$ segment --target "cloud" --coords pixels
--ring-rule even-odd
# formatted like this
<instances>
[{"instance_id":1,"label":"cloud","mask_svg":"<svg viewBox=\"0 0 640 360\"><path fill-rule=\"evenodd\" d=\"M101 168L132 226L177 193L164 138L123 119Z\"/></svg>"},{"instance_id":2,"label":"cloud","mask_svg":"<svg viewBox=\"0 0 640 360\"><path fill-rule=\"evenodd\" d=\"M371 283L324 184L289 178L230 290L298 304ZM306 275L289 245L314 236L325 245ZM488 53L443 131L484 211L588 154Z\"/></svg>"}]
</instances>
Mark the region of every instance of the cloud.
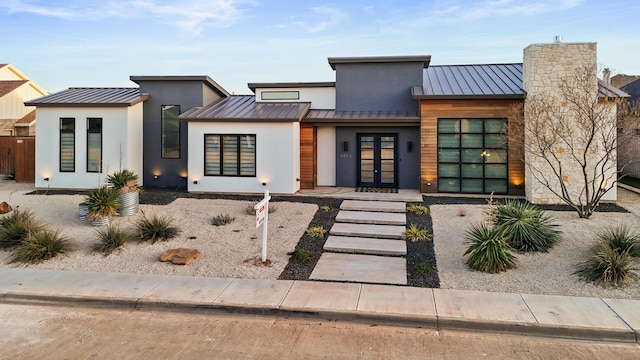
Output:
<instances>
[{"instance_id":1,"label":"cloud","mask_svg":"<svg viewBox=\"0 0 640 360\"><path fill-rule=\"evenodd\" d=\"M293 17L292 24L301 27L306 28L307 31L311 33L315 33L324 31L340 23L347 18L347 14L336 8L328 6L317 6L311 8L311 13Z\"/></svg>"},{"instance_id":2,"label":"cloud","mask_svg":"<svg viewBox=\"0 0 640 360\"><path fill-rule=\"evenodd\" d=\"M162 0L69 0L62 5L57 5L56 1L38 0L3 0L0 4L0 9L4 9L10 13L25 13L34 15L74 20L84 20L110 17L139 18L152 17L160 19L192 33L200 33L206 26L221 27L229 27L236 23L243 15L243 5L255 3L250 0L184 0L180 1Z\"/></svg>"}]
</instances>

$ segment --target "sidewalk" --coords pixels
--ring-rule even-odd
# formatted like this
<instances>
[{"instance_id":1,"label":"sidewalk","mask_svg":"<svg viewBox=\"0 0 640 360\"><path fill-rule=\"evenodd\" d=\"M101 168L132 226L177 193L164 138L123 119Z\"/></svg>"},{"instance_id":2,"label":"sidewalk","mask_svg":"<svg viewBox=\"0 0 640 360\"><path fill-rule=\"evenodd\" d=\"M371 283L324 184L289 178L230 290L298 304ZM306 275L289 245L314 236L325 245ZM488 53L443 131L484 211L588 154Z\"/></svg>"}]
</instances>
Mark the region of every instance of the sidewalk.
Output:
<instances>
[{"instance_id":1,"label":"sidewalk","mask_svg":"<svg viewBox=\"0 0 640 360\"><path fill-rule=\"evenodd\" d=\"M225 312L256 314L276 316L315 317L323 319L419 327L437 330L466 330L500 332L527 335L609 341L640 342L640 300L605 299L500 293L360 284L278 280L262 280L192 277L186 276L65 271L22 268L0 268L0 302L12 303L108 306L186 311Z\"/></svg>"}]
</instances>

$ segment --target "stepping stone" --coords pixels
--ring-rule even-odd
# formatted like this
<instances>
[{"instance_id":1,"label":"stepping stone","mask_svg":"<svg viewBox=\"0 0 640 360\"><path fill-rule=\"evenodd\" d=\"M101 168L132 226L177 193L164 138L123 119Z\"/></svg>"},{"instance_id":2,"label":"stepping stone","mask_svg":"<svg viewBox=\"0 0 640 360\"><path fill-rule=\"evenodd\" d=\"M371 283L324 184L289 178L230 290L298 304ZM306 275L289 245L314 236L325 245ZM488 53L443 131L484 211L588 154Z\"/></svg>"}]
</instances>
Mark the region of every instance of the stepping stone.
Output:
<instances>
[{"instance_id":1,"label":"stepping stone","mask_svg":"<svg viewBox=\"0 0 640 360\"><path fill-rule=\"evenodd\" d=\"M401 240L403 232L406 230L406 226L386 225L360 224L344 223L335 223L330 231L330 235L361 237L369 237L385 239L396 239Z\"/></svg>"},{"instance_id":2,"label":"stepping stone","mask_svg":"<svg viewBox=\"0 0 640 360\"><path fill-rule=\"evenodd\" d=\"M352 211L340 210L336 217L336 222L354 223L371 224L401 225L406 225L406 213L390 213L378 212L356 211Z\"/></svg>"},{"instance_id":3,"label":"stepping stone","mask_svg":"<svg viewBox=\"0 0 640 360\"><path fill-rule=\"evenodd\" d=\"M406 262L404 258L369 255L339 254L337 253L323 253L309 278L313 280L343 281L350 282L370 283L404 285L407 285L406 270Z\"/></svg>"},{"instance_id":4,"label":"stepping stone","mask_svg":"<svg viewBox=\"0 0 640 360\"><path fill-rule=\"evenodd\" d=\"M339 208L342 210L365 211L378 212L405 213L406 211L406 204L403 202L396 202L374 201L350 200L344 200Z\"/></svg>"},{"instance_id":5,"label":"stepping stone","mask_svg":"<svg viewBox=\"0 0 640 360\"><path fill-rule=\"evenodd\" d=\"M384 240L373 238L355 237L329 236L324 246L324 251L329 251L347 253L385 255L396 255L403 256L407 254L406 246L406 242L402 241L388 240Z\"/></svg>"}]
</instances>

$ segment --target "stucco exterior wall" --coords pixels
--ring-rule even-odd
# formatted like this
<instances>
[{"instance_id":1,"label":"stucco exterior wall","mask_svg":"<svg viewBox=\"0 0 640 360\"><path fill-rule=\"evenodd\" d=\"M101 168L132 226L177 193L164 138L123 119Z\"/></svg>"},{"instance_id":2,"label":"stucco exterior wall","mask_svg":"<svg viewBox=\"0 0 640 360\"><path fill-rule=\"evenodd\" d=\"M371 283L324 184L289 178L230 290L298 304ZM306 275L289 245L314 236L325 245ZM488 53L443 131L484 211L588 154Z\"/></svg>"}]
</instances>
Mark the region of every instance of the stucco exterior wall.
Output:
<instances>
[{"instance_id":1,"label":"stucco exterior wall","mask_svg":"<svg viewBox=\"0 0 640 360\"><path fill-rule=\"evenodd\" d=\"M335 126L317 126L317 186L336 186L336 130Z\"/></svg>"},{"instance_id":2,"label":"stucco exterior wall","mask_svg":"<svg viewBox=\"0 0 640 360\"><path fill-rule=\"evenodd\" d=\"M523 86L527 94L527 100L539 96L549 100L552 106L557 109L551 111L555 113L570 113L569 109L572 105L562 98L560 87L564 78L575 76L576 71L590 70L588 76L593 83L586 97L593 98L597 97L597 74L596 43L554 43L552 44L533 44L524 49L523 70ZM529 131L525 131L525 161L527 165L525 175L525 191L527 199L535 203L546 204L562 204L562 200L536 179L536 171L540 171L549 180L552 187L560 191L560 184L551 167L538 155L530 148L534 134ZM556 155L561 159L563 167L563 181L572 197L576 199L584 188L584 181L580 178L582 173L578 163L571 160L565 146L559 145L554 150ZM533 115L532 101L525 101L525 125L533 121ZM609 126L601 131L609 131L611 126L615 127L615 106L609 110L611 121ZM610 192L606 194L603 200L616 200L615 186ZM577 125L578 119L569 118L569 122L575 120ZM595 161L591 166L596 167ZM596 153L594 158L599 157Z\"/></svg>"},{"instance_id":3,"label":"stucco exterior wall","mask_svg":"<svg viewBox=\"0 0 640 360\"><path fill-rule=\"evenodd\" d=\"M69 189L88 189L103 185L107 174L119 170L120 165L141 175L142 169L142 102L131 107L91 108L65 107L41 107L37 109L38 125L36 129L36 173L35 184L36 188ZM75 172L59 172L60 156L59 152L60 146L60 120L63 117L75 118ZM90 117L102 118L102 173L88 172L86 163L87 157L87 120ZM121 160L120 145L125 149ZM43 179L49 177L49 182Z\"/></svg>"},{"instance_id":4,"label":"stucco exterior wall","mask_svg":"<svg viewBox=\"0 0 640 360\"><path fill-rule=\"evenodd\" d=\"M188 192L251 193L263 193L266 189L275 194L293 194L300 189L299 175L300 133L299 123L295 122L272 123L228 122L188 122L189 147L188 170L189 175L187 186ZM204 176L204 134L256 134L256 177L219 176ZM262 182L267 182L266 186L262 186Z\"/></svg>"}]
</instances>

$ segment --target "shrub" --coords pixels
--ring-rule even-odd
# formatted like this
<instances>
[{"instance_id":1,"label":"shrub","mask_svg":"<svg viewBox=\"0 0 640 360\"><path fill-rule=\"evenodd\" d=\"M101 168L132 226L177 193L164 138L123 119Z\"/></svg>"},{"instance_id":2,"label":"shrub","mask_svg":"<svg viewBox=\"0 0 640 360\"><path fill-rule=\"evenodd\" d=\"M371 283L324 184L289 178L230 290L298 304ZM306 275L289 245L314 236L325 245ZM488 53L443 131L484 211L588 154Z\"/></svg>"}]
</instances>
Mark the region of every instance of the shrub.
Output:
<instances>
[{"instance_id":1,"label":"shrub","mask_svg":"<svg viewBox=\"0 0 640 360\"><path fill-rule=\"evenodd\" d=\"M428 230L419 225L411 224L409 228L403 232L402 237L403 239L412 241L413 242L431 240L431 234L429 234Z\"/></svg>"},{"instance_id":2,"label":"shrub","mask_svg":"<svg viewBox=\"0 0 640 360\"><path fill-rule=\"evenodd\" d=\"M230 216L229 214L224 214L226 215L218 215L213 217L211 223L215 226L220 226L229 224L235 221L235 217Z\"/></svg>"},{"instance_id":3,"label":"shrub","mask_svg":"<svg viewBox=\"0 0 640 360\"><path fill-rule=\"evenodd\" d=\"M115 172L107 176L107 182L113 185L113 188L121 194L129 192L135 192L140 191L140 187L138 183L138 175L132 171L127 169L124 169L117 172Z\"/></svg>"},{"instance_id":4,"label":"shrub","mask_svg":"<svg viewBox=\"0 0 640 360\"><path fill-rule=\"evenodd\" d=\"M28 263L39 263L54 257L57 255L69 252L72 248L72 243L70 239L60 235L58 231L50 230L41 230L41 231L33 233L27 238L21 241L19 245L15 248L13 261Z\"/></svg>"},{"instance_id":5,"label":"shrub","mask_svg":"<svg viewBox=\"0 0 640 360\"><path fill-rule=\"evenodd\" d=\"M93 247L94 251L102 252L104 255L108 255L118 248L122 247L128 241L132 240L133 236L129 231L123 230L118 227L114 226L109 226L105 229L99 229L96 231L99 241Z\"/></svg>"},{"instance_id":6,"label":"shrub","mask_svg":"<svg viewBox=\"0 0 640 360\"><path fill-rule=\"evenodd\" d=\"M319 209L323 211L327 212L331 210L330 206L324 205L322 206L320 206Z\"/></svg>"},{"instance_id":7,"label":"shrub","mask_svg":"<svg viewBox=\"0 0 640 360\"><path fill-rule=\"evenodd\" d=\"M102 187L94 188L90 190L85 200L89 210L87 217L89 219L99 219L105 217L117 216L117 208L119 207L118 200L118 190L103 185Z\"/></svg>"},{"instance_id":8,"label":"shrub","mask_svg":"<svg viewBox=\"0 0 640 360\"><path fill-rule=\"evenodd\" d=\"M591 249L586 260L578 264L577 271L574 273L585 280L605 285L618 286L626 284L631 280L637 277L637 268L634 267L628 250L620 251L616 248L612 248L611 244L601 240L595 247Z\"/></svg>"},{"instance_id":9,"label":"shrub","mask_svg":"<svg viewBox=\"0 0 640 360\"><path fill-rule=\"evenodd\" d=\"M308 250L302 249L297 249L292 252L286 254L290 256L290 260L296 263L302 264L310 261L314 254L314 253Z\"/></svg>"},{"instance_id":10,"label":"shrub","mask_svg":"<svg viewBox=\"0 0 640 360\"><path fill-rule=\"evenodd\" d=\"M640 257L640 235L632 233L629 227L625 225L618 225L609 227L600 232L596 233L599 240L607 243L612 249L616 250L620 253L627 251L630 257Z\"/></svg>"},{"instance_id":11,"label":"shrub","mask_svg":"<svg viewBox=\"0 0 640 360\"><path fill-rule=\"evenodd\" d=\"M525 202L515 201L510 201L503 205L498 205L493 208L494 216L493 221L496 228L503 231L504 237L511 247L521 252L532 252L536 251L547 252L559 238L560 234L551 217L544 215L544 211L533 204Z\"/></svg>"},{"instance_id":12,"label":"shrub","mask_svg":"<svg viewBox=\"0 0 640 360\"><path fill-rule=\"evenodd\" d=\"M43 226L35 217L31 212L27 210L23 211L15 209L10 214L0 218L0 249L12 249L19 245L21 241L29 237L30 234L36 233L42 230Z\"/></svg>"},{"instance_id":13,"label":"shrub","mask_svg":"<svg viewBox=\"0 0 640 360\"><path fill-rule=\"evenodd\" d=\"M326 229L325 229L321 226L315 226L307 229L306 232L307 235L313 237L323 237L327 231Z\"/></svg>"},{"instance_id":14,"label":"shrub","mask_svg":"<svg viewBox=\"0 0 640 360\"><path fill-rule=\"evenodd\" d=\"M429 214L429 209L425 206L416 204L412 204L412 205L407 206L407 211L408 211L414 214L421 215L425 214Z\"/></svg>"},{"instance_id":15,"label":"shrub","mask_svg":"<svg viewBox=\"0 0 640 360\"><path fill-rule=\"evenodd\" d=\"M413 267L412 269L412 273L414 276L418 276L423 277L428 276L434 270L432 266L429 263L425 262L421 262Z\"/></svg>"},{"instance_id":16,"label":"shrub","mask_svg":"<svg viewBox=\"0 0 640 360\"><path fill-rule=\"evenodd\" d=\"M515 266L515 257L512 252L513 250L509 244L505 241L503 231L498 228L489 226L483 223L470 226L465 235L465 239L470 244L464 255L468 255L467 264L473 269L491 273L495 273L507 270Z\"/></svg>"},{"instance_id":17,"label":"shrub","mask_svg":"<svg viewBox=\"0 0 640 360\"><path fill-rule=\"evenodd\" d=\"M165 241L173 238L180 234L181 230L173 225L173 219L166 217L158 217L156 214L149 218L143 213L136 221L135 225L139 238L143 241L149 241L152 243L159 241Z\"/></svg>"}]
</instances>

